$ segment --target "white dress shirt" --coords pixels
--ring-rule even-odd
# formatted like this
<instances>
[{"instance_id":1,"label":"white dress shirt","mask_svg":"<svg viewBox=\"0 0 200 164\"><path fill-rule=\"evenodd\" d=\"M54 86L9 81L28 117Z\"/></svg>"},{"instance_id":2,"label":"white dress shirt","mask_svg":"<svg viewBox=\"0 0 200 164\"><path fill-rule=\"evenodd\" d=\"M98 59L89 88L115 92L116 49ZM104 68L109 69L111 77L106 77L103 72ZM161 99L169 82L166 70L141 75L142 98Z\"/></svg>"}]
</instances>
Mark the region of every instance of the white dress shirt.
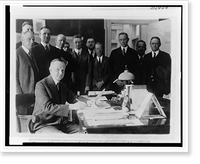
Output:
<instances>
[{"instance_id":1,"label":"white dress shirt","mask_svg":"<svg viewBox=\"0 0 200 164\"><path fill-rule=\"evenodd\" d=\"M56 46L56 48L60 49L61 51L61 47Z\"/></svg>"},{"instance_id":2,"label":"white dress shirt","mask_svg":"<svg viewBox=\"0 0 200 164\"><path fill-rule=\"evenodd\" d=\"M52 77L54 76L51 76L56 86L60 81L57 80Z\"/></svg>"},{"instance_id":3,"label":"white dress shirt","mask_svg":"<svg viewBox=\"0 0 200 164\"><path fill-rule=\"evenodd\" d=\"M159 50L156 51L152 51L152 59L154 57L154 53L156 58L159 52Z\"/></svg>"},{"instance_id":4,"label":"white dress shirt","mask_svg":"<svg viewBox=\"0 0 200 164\"><path fill-rule=\"evenodd\" d=\"M29 54L29 50L24 46L22 45L23 50L28 54Z\"/></svg>"},{"instance_id":5,"label":"white dress shirt","mask_svg":"<svg viewBox=\"0 0 200 164\"><path fill-rule=\"evenodd\" d=\"M50 46L48 42L48 44L41 42L42 46L45 48L47 45L50 50Z\"/></svg>"},{"instance_id":6,"label":"white dress shirt","mask_svg":"<svg viewBox=\"0 0 200 164\"><path fill-rule=\"evenodd\" d=\"M124 48L125 50L125 54L127 51L128 46L124 47L121 46L121 48L122 52Z\"/></svg>"},{"instance_id":7,"label":"white dress shirt","mask_svg":"<svg viewBox=\"0 0 200 164\"><path fill-rule=\"evenodd\" d=\"M75 52L80 55L82 51L82 47L81 49L74 49Z\"/></svg>"},{"instance_id":8,"label":"white dress shirt","mask_svg":"<svg viewBox=\"0 0 200 164\"><path fill-rule=\"evenodd\" d=\"M98 55L97 57L98 63L100 60L100 64L101 62L102 64L103 56L99 57Z\"/></svg>"},{"instance_id":9,"label":"white dress shirt","mask_svg":"<svg viewBox=\"0 0 200 164\"><path fill-rule=\"evenodd\" d=\"M89 54L90 54L94 57L95 56L95 52L90 50L89 48L88 50Z\"/></svg>"}]
</instances>

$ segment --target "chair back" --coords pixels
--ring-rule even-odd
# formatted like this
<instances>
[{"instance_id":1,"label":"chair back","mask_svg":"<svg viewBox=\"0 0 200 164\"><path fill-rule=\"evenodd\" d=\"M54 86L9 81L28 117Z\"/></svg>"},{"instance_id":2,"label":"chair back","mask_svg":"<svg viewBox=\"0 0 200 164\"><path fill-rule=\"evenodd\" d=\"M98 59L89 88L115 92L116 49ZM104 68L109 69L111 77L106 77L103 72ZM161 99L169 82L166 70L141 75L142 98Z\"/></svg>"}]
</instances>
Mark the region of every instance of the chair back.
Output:
<instances>
[{"instance_id":1,"label":"chair back","mask_svg":"<svg viewBox=\"0 0 200 164\"><path fill-rule=\"evenodd\" d=\"M29 93L25 94L17 94L16 97L16 108L17 124L17 131L20 132L28 132L27 125L27 123L33 112L35 101L35 94L33 93Z\"/></svg>"}]
</instances>

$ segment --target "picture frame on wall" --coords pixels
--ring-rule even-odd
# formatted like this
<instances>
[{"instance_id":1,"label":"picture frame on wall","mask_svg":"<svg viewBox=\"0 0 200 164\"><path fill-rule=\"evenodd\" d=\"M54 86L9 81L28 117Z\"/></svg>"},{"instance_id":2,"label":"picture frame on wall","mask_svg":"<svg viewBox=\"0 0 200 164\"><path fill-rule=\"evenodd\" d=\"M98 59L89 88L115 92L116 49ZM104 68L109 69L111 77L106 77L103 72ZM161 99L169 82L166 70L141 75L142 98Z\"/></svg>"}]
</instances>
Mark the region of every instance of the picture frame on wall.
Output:
<instances>
[{"instance_id":1,"label":"picture frame on wall","mask_svg":"<svg viewBox=\"0 0 200 164\"><path fill-rule=\"evenodd\" d=\"M46 24L45 20L41 19L33 19L33 29L35 34L39 34L40 29L45 26L46 26Z\"/></svg>"}]
</instances>

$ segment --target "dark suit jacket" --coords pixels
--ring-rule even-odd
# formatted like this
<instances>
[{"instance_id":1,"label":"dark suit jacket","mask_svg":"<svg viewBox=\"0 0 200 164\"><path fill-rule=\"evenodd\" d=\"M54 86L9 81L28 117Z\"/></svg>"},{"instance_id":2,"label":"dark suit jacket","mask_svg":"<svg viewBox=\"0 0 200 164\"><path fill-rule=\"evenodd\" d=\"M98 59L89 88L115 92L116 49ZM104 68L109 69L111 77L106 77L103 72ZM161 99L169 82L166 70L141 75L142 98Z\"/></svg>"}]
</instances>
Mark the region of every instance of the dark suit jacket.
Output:
<instances>
[{"instance_id":1,"label":"dark suit jacket","mask_svg":"<svg viewBox=\"0 0 200 164\"><path fill-rule=\"evenodd\" d=\"M144 54L143 58L139 58L138 54L137 56L137 63L136 61L137 65L136 70L134 75L135 77L134 84L137 85L144 85L145 84L144 75L144 56L145 56Z\"/></svg>"},{"instance_id":2,"label":"dark suit jacket","mask_svg":"<svg viewBox=\"0 0 200 164\"><path fill-rule=\"evenodd\" d=\"M152 53L151 52L146 55L144 59L144 66L145 82L149 91L154 93L156 96L161 97L164 95L162 94L169 94L170 92L170 88L171 70L171 58L169 54L163 51L159 51L158 55L153 59L152 57Z\"/></svg>"},{"instance_id":3,"label":"dark suit jacket","mask_svg":"<svg viewBox=\"0 0 200 164\"><path fill-rule=\"evenodd\" d=\"M40 81L36 84L35 95L36 99L33 114L40 117L40 121L34 124L34 130L37 130L45 126L59 126L62 120L62 117L68 117L69 109L68 111L69 107L68 103L66 106L65 102L72 103L76 100L76 95L71 91L70 91L64 83L60 82L60 96L55 84L50 74L49 76Z\"/></svg>"},{"instance_id":4,"label":"dark suit jacket","mask_svg":"<svg viewBox=\"0 0 200 164\"><path fill-rule=\"evenodd\" d=\"M86 52L90 55L91 59L94 59L96 55L94 52L94 56L91 54L90 53L88 49L88 47L85 52Z\"/></svg>"},{"instance_id":5,"label":"dark suit jacket","mask_svg":"<svg viewBox=\"0 0 200 164\"><path fill-rule=\"evenodd\" d=\"M106 88L108 84L108 60L109 58L105 56L104 55L102 61L101 66L99 63L96 56L93 60L92 77L92 84L93 90L94 90L98 89L96 87L96 83L102 81L103 79L104 83L104 86L103 84L102 88Z\"/></svg>"},{"instance_id":6,"label":"dark suit jacket","mask_svg":"<svg viewBox=\"0 0 200 164\"><path fill-rule=\"evenodd\" d=\"M17 49L16 54L16 80L17 94L30 93L34 93L35 85L38 80L39 80L38 74L38 70L37 65L35 70L33 66L32 65L31 60L21 46Z\"/></svg>"},{"instance_id":7,"label":"dark suit jacket","mask_svg":"<svg viewBox=\"0 0 200 164\"><path fill-rule=\"evenodd\" d=\"M86 86L91 86L91 76L92 62L89 54L83 51L82 52L80 56L77 55L75 51L73 51L72 54L73 61L75 64L75 69L73 73L74 75L74 85L73 90L76 94L77 91L79 91L82 93L80 94L84 94L84 90Z\"/></svg>"},{"instance_id":8,"label":"dark suit jacket","mask_svg":"<svg viewBox=\"0 0 200 164\"><path fill-rule=\"evenodd\" d=\"M55 47L51 45L50 46L50 51L48 52L47 53L44 47L43 47L41 43L33 47L33 50L32 50L35 56L36 62L38 66L40 74L40 79L42 79L47 76L49 75L49 69L50 63L53 59L58 58L59 58L61 54L60 55L60 50Z\"/></svg>"},{"instance_id":9,"label":"dark suit jacket","mask_svg":"<svg viewBox=\"0 0 200 164\"><path fill-rule=\"evenodd\" d=\"M111 52L109 60L109 68L110 86L108 87L118 93L120 92L121 88L118 87L117 84L113 84L113 81L116 80L121 73L124 72L125 68L125 66L126 64L128 69L131 73L135 74L136 68L137 70L138 60L137 51L129 47L128 47L127 51L125 55L123 55L121 48L122 47L119 47Z\"/></svg>"}]
</instances>

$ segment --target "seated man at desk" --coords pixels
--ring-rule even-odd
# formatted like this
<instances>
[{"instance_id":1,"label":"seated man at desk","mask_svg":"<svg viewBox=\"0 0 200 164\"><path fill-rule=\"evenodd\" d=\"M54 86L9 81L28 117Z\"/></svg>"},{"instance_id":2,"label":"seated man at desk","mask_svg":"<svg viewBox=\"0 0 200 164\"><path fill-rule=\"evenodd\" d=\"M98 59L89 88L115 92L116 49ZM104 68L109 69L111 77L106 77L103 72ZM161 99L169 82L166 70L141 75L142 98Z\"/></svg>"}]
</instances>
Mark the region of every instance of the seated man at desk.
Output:
<instances>
[{"instance_id":1,"label":"seated man at desk","mask_svg":"<svg viewBox=\"0 0 200 164\"><path fill-rule=\"evenodd\" d=\"M85 106L86 104L82 102L78 101L77 96L73 92L69 90L65 84L61 82L62 79L65 73L65 69L68 62L63 59L59 59L57 58L53 60L52 60L49 67L50 75L46 77L37 83L36 86L35 92L36 100L34 109L33 114L34 115L39 118L39 122L34 123L33 130L37 133L69 133L67 134L75 133L79 132L79 126L75 124L72 124L72 122L68 121L68 117L69 111L74 109L78 109Z\"/></svg>"}]
</instances>

